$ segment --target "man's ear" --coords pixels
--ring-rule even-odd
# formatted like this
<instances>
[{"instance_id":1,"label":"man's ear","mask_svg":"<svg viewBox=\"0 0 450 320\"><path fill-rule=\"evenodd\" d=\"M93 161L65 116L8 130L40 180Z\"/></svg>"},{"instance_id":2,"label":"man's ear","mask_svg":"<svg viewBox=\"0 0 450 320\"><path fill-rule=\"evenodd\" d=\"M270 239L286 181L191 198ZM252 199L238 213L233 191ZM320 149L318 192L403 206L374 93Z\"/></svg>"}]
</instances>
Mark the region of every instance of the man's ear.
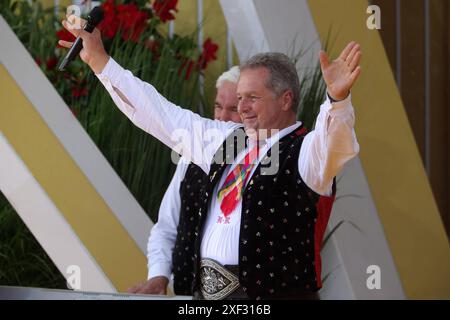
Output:
<instances>
[{"instance_id":1,"label":"man's ear","mask_svg":"<svg viewBox=\"0 0 450 320\"><path fill-rule=\"evenodd\" d=\"M282 109L283 111L287 111L291 109L292 109L293 99L293 94L291 90L287 90L281 95Z\"/></svg>"}]
</instances>

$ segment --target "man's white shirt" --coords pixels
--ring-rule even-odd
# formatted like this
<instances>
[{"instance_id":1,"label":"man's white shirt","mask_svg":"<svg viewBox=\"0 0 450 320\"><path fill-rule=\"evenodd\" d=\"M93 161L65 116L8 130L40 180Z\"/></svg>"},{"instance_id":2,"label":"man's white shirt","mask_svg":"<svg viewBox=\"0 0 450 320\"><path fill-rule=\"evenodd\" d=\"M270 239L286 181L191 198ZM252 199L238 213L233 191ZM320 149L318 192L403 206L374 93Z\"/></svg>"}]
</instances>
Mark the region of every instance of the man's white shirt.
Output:
<instances>
[{"instance_id":1,"label":"man's white shirt","mask_svg":"<svg viewBox=\"0 0 450 320\"><path fill-rule=\"evenodd\" d=\"M180 186L184 178L188 165L187 163L181 161L178 165L171 181L163 197L160 207L158 217L158 221L151 230L147 246L148 270L148 279L158 276L164 276L169 279L172 272L172 253L175 243L177 235L177 228L179 221L181 205Z\"/></svg>"},{"instance_id":2,"label":"man's white shirt","mask_svg":"<svg viewBox=\"0 0 450 320\"><path fill-rule=\"evenodd\" d=\"M178 107L160 95L154 87L136 77L129 71L124 69L110 58L102 73L97 76L108 91L118 108L137 126L155 137L186 159L195 163L207 174L215 153L229 134L242 125L230 122L216 121L204 118L188 110ZM303 180L311 189L322 195L331 195L332 180L342 168L344 164L359 152L359 147L354 130L354 113L350 95L345 100L331 104L328 97L321 106L314 129L306 135L300 150L298 169ZM159 212L158 222L153 228L148 243L149 278L159 275L170 277L172 260L171 256L176 237L176 229L179 221L180 205L179 189L187 164L179 165L170 185L164 196ZM237 157L235 162L226 169L215 189L209 207L201 243L201 257L211 258L223 264L237 264L241 202L230 215L228 223L219 220L222 215L217 197L218 188L222 185L228 173L244 157L248 150L243 150ZM299 126L298 122L268 139L261 151L257 164L272 145ZM257 168L255 164L251 174Z\"/></svg>"}]
</instances>

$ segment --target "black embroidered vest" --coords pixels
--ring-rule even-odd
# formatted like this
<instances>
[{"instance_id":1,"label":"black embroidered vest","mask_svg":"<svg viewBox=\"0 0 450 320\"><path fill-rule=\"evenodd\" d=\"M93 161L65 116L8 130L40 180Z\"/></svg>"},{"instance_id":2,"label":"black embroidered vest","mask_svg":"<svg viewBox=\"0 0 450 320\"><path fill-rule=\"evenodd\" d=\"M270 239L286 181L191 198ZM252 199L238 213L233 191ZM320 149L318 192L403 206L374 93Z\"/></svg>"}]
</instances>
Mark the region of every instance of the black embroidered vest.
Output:
<instances>
[{"instance_id":1,"label":"black embroidered vest","mask_svg":"<svg viewBox=\"0 0 450 320\"><path fill-rule=\"evenodd\" d=\"M179 222L177 229L177 236L174 248L172 254L172 269L174 277L174 292L178 295L192 295L192 286L193 276L192 274L194 262L194 243L195 239L194 231L198 221L198 212L200 205L199 194L202 194L205 184L204 182L207 177L206 173L199 167L194 164L190 164L186 171L185 176L180 185L180 195L181 201Z\"/></svg>"},{"instance_id":2,"label":"black embroidered vest","mask_svg":"<svg viewBox=\"0 0 450 320\"><path fill-rule=\"evenodd\" d=\"M270 157L274 147L271 148L258 166L248 182L243 194L239 246L239 283L251 299L267 299L291 293L297 289L301 291L307 290L316 291L321 288L321 267L320 248L334 199L335 186L333 182L333 195L329 197L320 196L305 184L298 171L298 162L300 150L306 130L301 126L278 141L279 154L278 169L275 174L264 174L268 169L264 164ZM208 183L202 195L202 206L199 211L199 223L196 228L195 255L193 290L198 290L201 230L205 222L207 209L214 189L226 167L225 162L211 165ZM226 153L230 146L236 146L236 140L229 136L217 153ZM237 151L231 156L236 157Z\"/></svg>"}]
</instances>

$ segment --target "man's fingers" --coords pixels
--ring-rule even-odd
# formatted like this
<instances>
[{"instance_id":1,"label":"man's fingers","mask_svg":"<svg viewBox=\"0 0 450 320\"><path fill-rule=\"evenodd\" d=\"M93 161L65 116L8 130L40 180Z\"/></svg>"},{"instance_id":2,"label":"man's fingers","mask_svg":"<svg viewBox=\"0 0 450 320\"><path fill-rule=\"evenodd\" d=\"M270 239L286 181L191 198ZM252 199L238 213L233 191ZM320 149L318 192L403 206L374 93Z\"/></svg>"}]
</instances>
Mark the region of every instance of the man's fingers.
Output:
<instances>
[{"instance_id":1,"label":"man's fingers","mask_svg":"<svg viewBox=\"0 0 450 320\"><path fill-rule=\"evenodd\" d=\"M80 37L83 39L89 35L89 33L84 30L80 28L77 28L76 24L74 25L71 24L65 20L63 20L62 23L63 27L76 37Z\"/></svg>"},{"instance_id":2,"label":"man's fingers","mask_svg":"<svg viewBox=\"0 0 450 320\"><path fill-rule=\"evenodd\" d=\"M84 28L84 27L87 22L87 20L83 19L82 18L72 14L73 15L66 15L67 21L70 25L74 26L76 29L80 29Z\"/></svg>"},{"instance_id":3,"label":"man's fingers","mask_svg":"<svg viewBox=\"0 0 450 320\"><path fill-rule=\"evenodd\" d=\"M325 51L321 50L319 54L319 58L322 70L326 69L328 67L329 63L328 57Z\"/></svg>"},{"instance_id":4,"label":"man's fingers","mask_svg":"<svg viewBox=\"0 0 450 320\"><path fill-rule=\"evenodd\" d=\"M151 289L153 288L149 288L145 286L141 286L141 287L133 293L138 294L155 294L154 290Z\"/></svg>"},{"instance_id":5,"label":"man's fingers","mask_svg":"<svg viewBox=\"0 0 450 320\"><path fill-rule=\"evenodd\" d=\"M353 47L355 46L356 42L352 41L353 42L350 42L342 52L340 56L339 57L339 58L344 60L344 62L347 58Z\"/></svg>"},{"instance_id":6,"label":"man's fingers","mask_svg":"<svg viewBox=\"0 0 450 320\"><path fill-rule=\"evenodd\" d=\"M61 47L68 48L70 48L72 46L73 42L66 41L62 40L59 40L58 43Z\"/></svg>"},{"instance_id":7,"label":"man's fingers","mask_svg":"<svg viewBox=\"0 0 450 320\"><path fill-rule=\"evenodd\" d=\"M78 38L79 32L81 29L76 29L70 24L65 20L63 20L62 23L63 27L73 35Z\"/></svg>"},{"instance_id":8,"label":"man's fingers","mask_svg":"<svg viewBox=\"0 0 450 320\"><path fill-rule=\"evenodd\" d=\"M85 20L78 16L71 14L73 15L65 16L67 17L66 21L67 25L72 29L79 30L85 29L84 28L87 22L87 20Z\"/></svg>"},{"instance_id":9,"label":"man's fingers","mask_svg":"<svg viewBox=\"0 0 450 320\"><path fill-rule=\"evenodd\" d=\"M131 292L130 293L138 294L142 294L142 293L144 286L140 286L138 287L134 290Z\"/></svg>"},{"instance_id":10,"label":"man's fingers","mask_svg":"<svg viewBox=\"0 0 450 320\"><path fill-rule=\"evenodd\" d=\"M100 30L98 28L94 28L93 32L92 33L93 36L100 38L101 36Z\"/></svg>"},{"instance_id":11,"label":"man's fingers","mask_svg":"<svg viewBox=\"0 0 450 320\"><path fill-rule=\"evenodd\" d=\"M141 284L137 284L139 285L136 285L132 287L127 290L128 293L136 293L138 292L142 285Z\"/></svg>"},{"instance_id":12,"label":"man's fingers","mask_svg":"<svg viewBox=\"0 0 450 320\"><path fill-rule=\"evenodd\" d=\"M352 87L359 76L361 72L361 67L359 66L351 73L350 78L350 88Z\"/></svg>"},{"instance_id":13,"label":"man's fingers","mask_svg":"<svg viewBox=\"0 0 450 320\"><path fill-rule=\"evenodd\" d=\"M358 44L356 44L352 49L351 51L347 57L346 61L348 64L351 63L351 62L357 53L360 52L360 45Z\"/></svg>"},{"instance_id":14,"label":"man's fingers","mask_svg":"<svg viewBox=\"0 0 450 320\"><path fill-rule=\"evenodd\" d=\"M127 289L127 292L130 293L136 293L136 288L134 287Z\"/></svg>"},{"instance_id":15,"label":"man's fingers","mask_svg":"<svg viewBox=\"0 0 450 320\"><path fill-rule=\"evenodd\" d=\"M140 293L144 294L148 294L161 295L165 295L166 293L164 289L158 288L148 288L150 289L142 290L142 292Z\"/></svg>"},{"instance_id":16,"label":"man's fingers","mask_svg":"<svg viewBox=\"0 0 450 320\"><path fill-rule=\"evenodd\" d=\"M357 51L355 55L350 62L350 64L348 65L351 71L353 71L359 63L359 60L361 60L361 55L362 55L361 51Z\"/></svg>"}]
</instances>

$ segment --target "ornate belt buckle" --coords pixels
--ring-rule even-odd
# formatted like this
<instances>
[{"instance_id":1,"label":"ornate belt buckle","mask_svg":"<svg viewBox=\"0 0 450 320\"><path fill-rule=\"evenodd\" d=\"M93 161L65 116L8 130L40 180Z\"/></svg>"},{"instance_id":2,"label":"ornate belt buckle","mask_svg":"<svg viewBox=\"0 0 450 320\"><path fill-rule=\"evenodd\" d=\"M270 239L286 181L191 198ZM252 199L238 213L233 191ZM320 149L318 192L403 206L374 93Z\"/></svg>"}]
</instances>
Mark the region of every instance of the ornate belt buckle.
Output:
<instances>
[{"instance_id":1,"label":"ornate belt buckle","mask_svg":"<svg viewBox=\"0 0 450 320\"><path fill-rule=\"evenodd\" d=\"M200 262L200 276L201 292L203 296L206 300L221 300L225 298L235 291L239 286L239 279L235 275L213 260L211 259L202 259Z\"/></svg>"}]
</instances>

